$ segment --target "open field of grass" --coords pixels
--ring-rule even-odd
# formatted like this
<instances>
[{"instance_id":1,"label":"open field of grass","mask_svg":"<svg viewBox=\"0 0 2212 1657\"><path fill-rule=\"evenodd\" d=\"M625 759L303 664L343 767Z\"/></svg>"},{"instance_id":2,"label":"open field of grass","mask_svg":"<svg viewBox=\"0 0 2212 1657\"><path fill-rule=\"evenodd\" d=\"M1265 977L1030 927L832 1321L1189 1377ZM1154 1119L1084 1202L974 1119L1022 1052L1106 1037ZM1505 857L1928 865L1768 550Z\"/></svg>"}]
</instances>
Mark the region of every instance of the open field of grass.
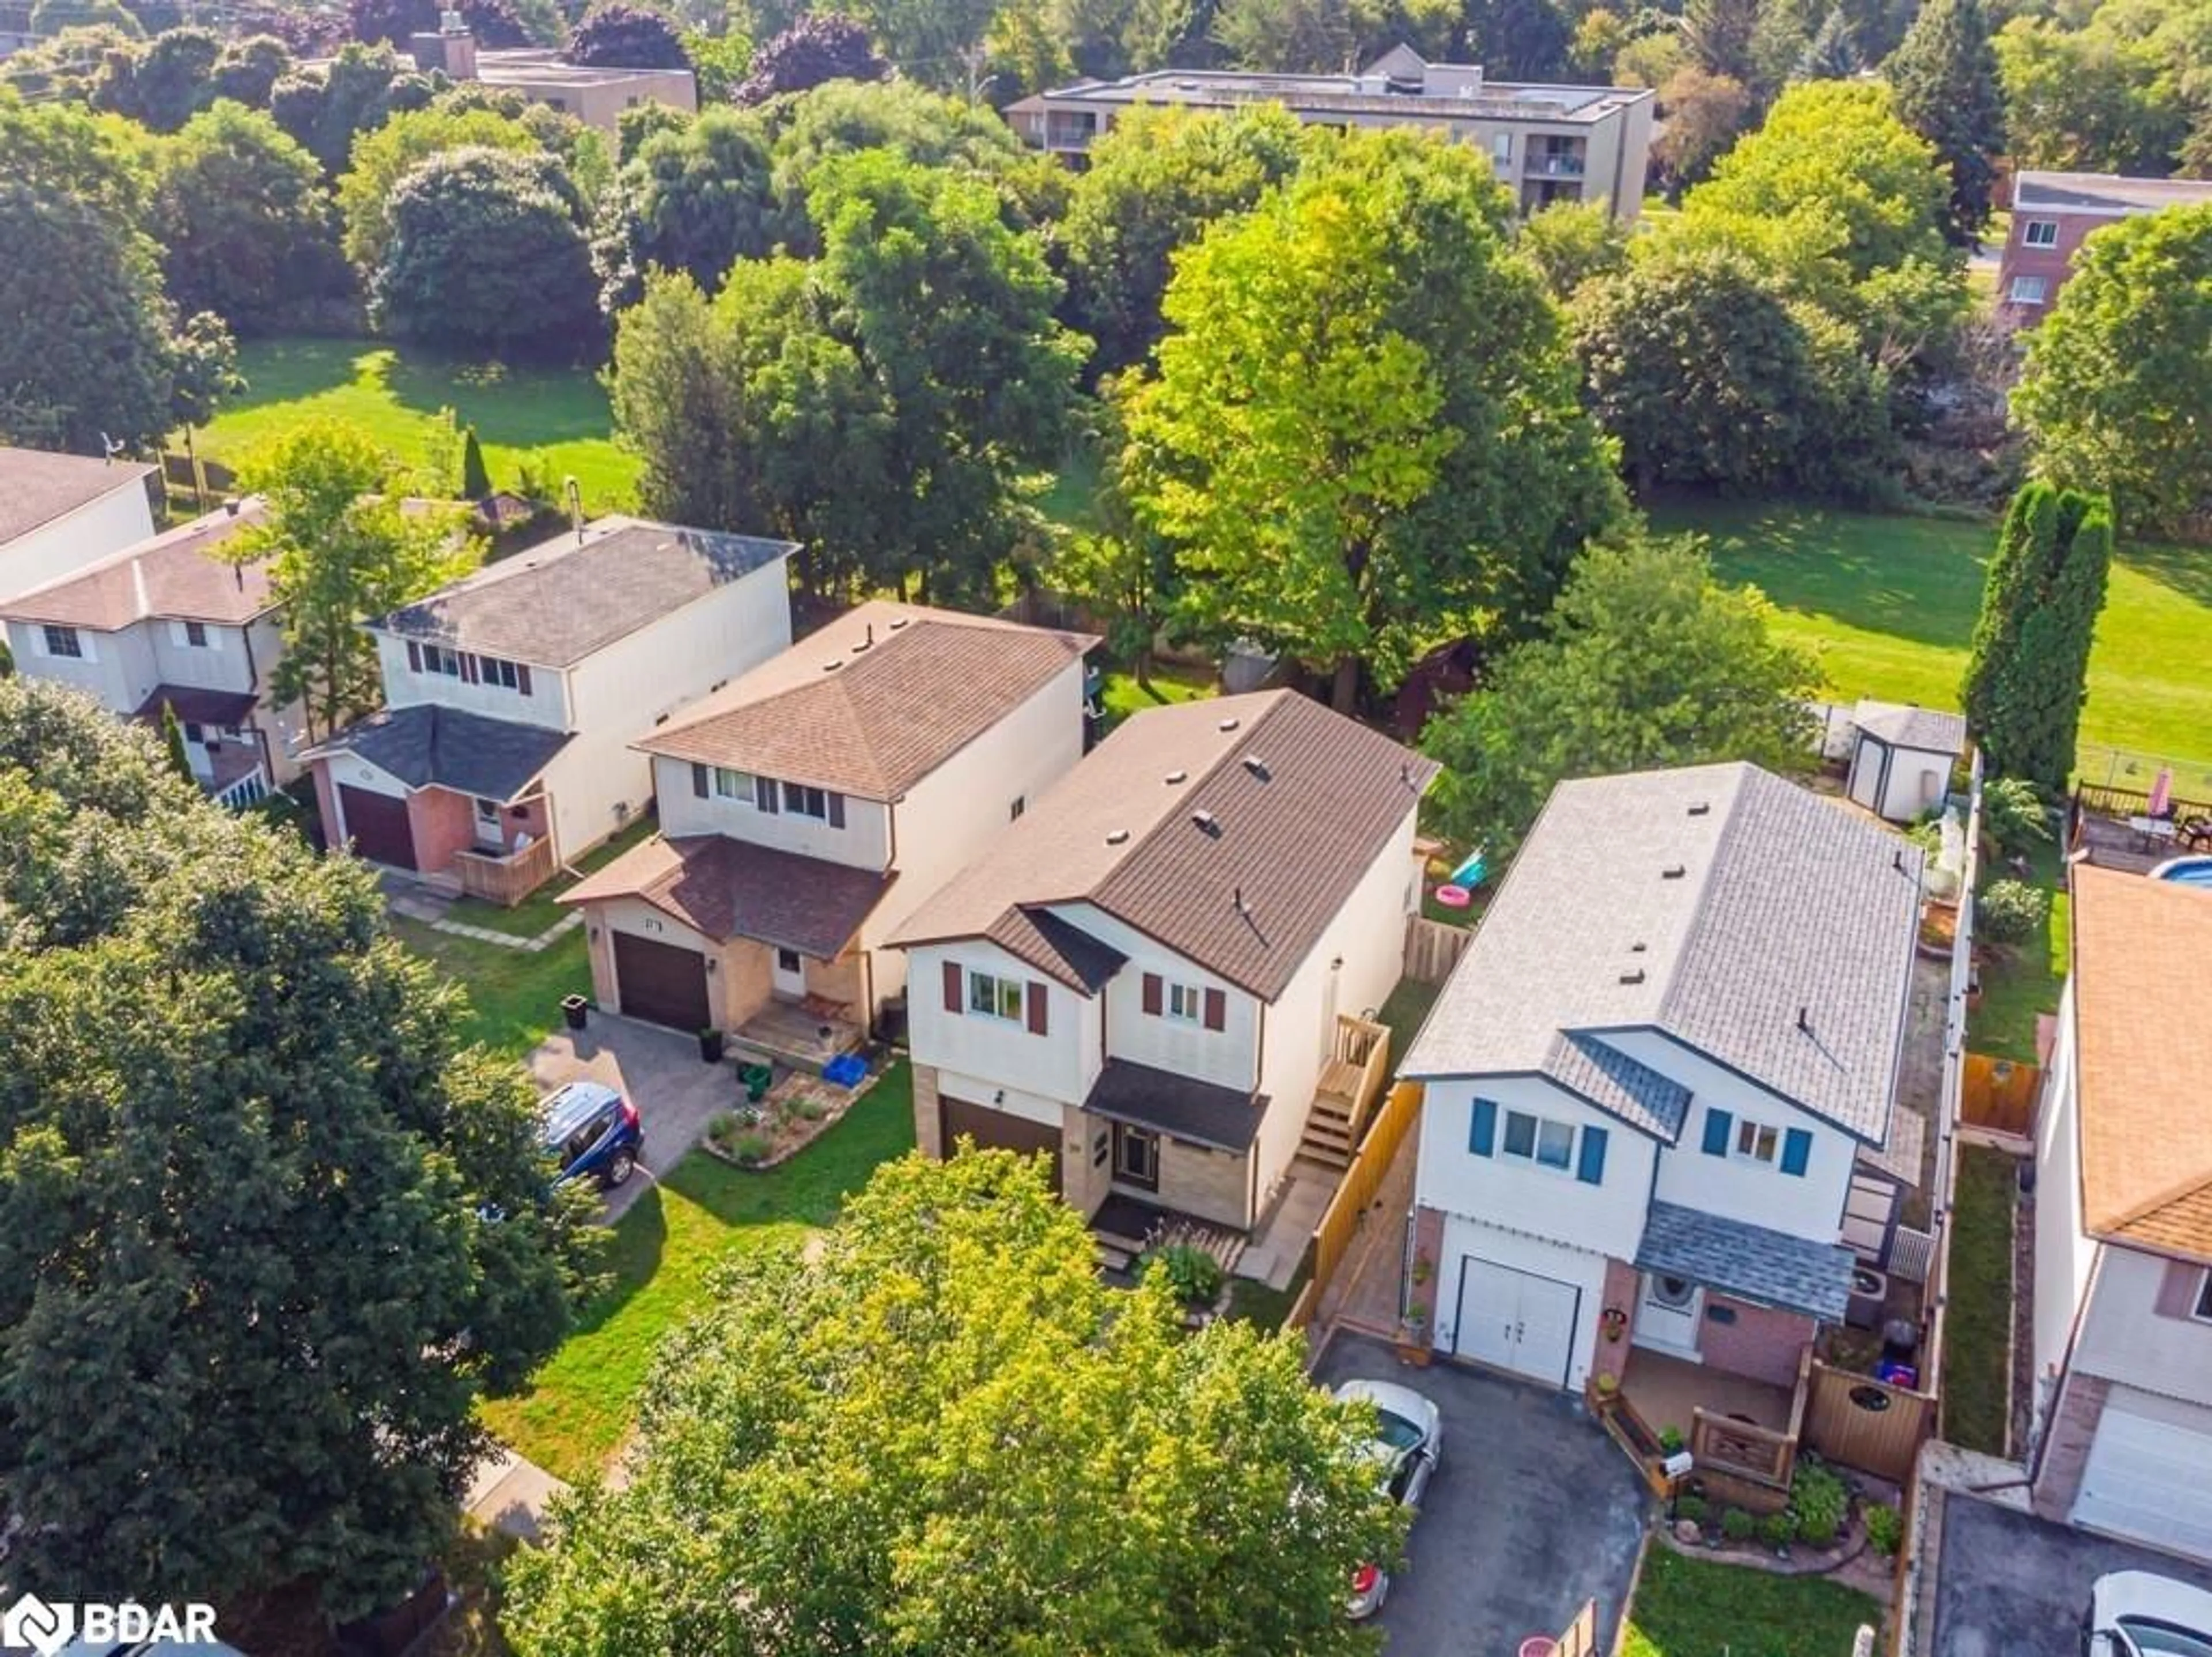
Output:
<instances>
[{"instance_id":1,"label":"open field of grass","mask_svg":"<svg viewBox=\"0 0 2212 1657\"><path fill-rule=\"evenodd\" d=\"M639 468L636 458L616 447L606 393L593 373L581 369L525 369L458 362L385 342L298 338L248 342L240 347L240 366L249 389L195 437L201 456L234 465L245 454L305 418L328 416L358 424L410 464L425 459L431 423L441 408L453 407L462 423L476 426L495 488L512 488L526 464L555 491L569 474L577 478L587 511L596 513L632 506Z\"/></svg>"},{"instance_id":2,"label":"open field of grass","mask_svg":"<svg viewBox=\"0 0 2212 1657\"><path fill-rule=\"evenodd\" d=\"M1839 1657L1851 1651L1856 1630L1863 1624L1880 1627L1883 1609L1871 1596L1820 1577L1790 1577L1680 1555L1656 1544L1648 1550L1622 1641L1623 1657Z\"/></svg>"},{"instance_id":3,"label":"open field of grass","mask_svg":"<svg viewBox=\"0 0 2212 1657\"><path fill-rule=\"evenodd\" d=\"M606 1264L612 1282L581 1316L576 1331L523 1395L486 1404L483 1417L494 1434L524 1456L571 1482L605 1465L634 1424L636 1397L664 1336L706 1305L712 1272L730 1258L775 1246L799 1246L811 1230L832 1222L846 1195L860 1188L880 1163L907 1152L915 1143L910 1071L901 1060L822 1137L791 1161L765 1173L744 1173L702 1152L693 1152L667 1179L644 1192L616 1226Z\"/></svg>"},{"instance_id":4,"label":"open field of grass","mask_svg":"<svg viewBox=\"0 0 2212 1657\"><path fill-rule=\"evenodd\" d=\"M1994 544L1995 526L1976 522L1831 512L1802 508L1704 503L1654 511L1655 527L1707 534L1722 577L1758 584L1783 612L1782 631L1816 654L1831 691L1841 700L1867 696L1954 709L1981 594L1984 564ZM2212 744L2212 550L2148 546L2124 548L2116 560L2092 661L2081 738L2156 755L2194 759Z\"/></svg>"}]
</instances>

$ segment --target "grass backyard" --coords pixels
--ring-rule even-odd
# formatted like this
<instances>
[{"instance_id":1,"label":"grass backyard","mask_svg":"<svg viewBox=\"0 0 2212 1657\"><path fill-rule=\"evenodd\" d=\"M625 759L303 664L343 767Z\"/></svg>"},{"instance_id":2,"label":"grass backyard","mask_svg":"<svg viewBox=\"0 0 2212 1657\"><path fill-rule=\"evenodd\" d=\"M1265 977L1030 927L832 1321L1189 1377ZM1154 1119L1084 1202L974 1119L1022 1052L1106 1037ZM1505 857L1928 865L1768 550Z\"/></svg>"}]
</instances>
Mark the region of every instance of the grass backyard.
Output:
<instances>
[{"instance_id":1,"label":"grass backyard","mask_svg":"<svg viewBox=\"0 0 2212 1657\"><path fill-rule=\"evenodd\" d=\"M2058 850L2054 844L2039 847L2031 858L2032 882L2051 894L2043 931L2023 943L1991 948L1978 974L1983 994L1980 1004L1969 1016L1968 1045L1974 1051L2021 1064L2038 1062L2035 1039L2038 1014L2056 1013L2069 959L2069 900ZM1999 878L2017 878L2001 868L1996 872Z\"/></svg>"},{"instance_id":2,"label":"grass backyard","mask_svg":"<svg viewBox=\"0 0 2212 1657\"><path fill-rule=\"evenodd\" d=\"M2013 1220L2018 1162L2010 1155L1983 1145L1960 1147L1953 1218L1941 1409L1942 1434L1949 1442L2002 1457L2007 1450L2012 1308Z\"/></svg>"},{"instance_id":3,"label":"grass backyard","mask_svg":"<svg viewBox=\"0 0 2212 1657\"><path fill-rule=\"evenodd\" d=\"M1847 1657L1860 1625L1881 1626L1883 1608L1872 1596L1819 1577L1790 1577L1679 1555L1665 1545L1653 1544L1647 1552L1620 1648L1625 1657Z\"/></svg>"},{"instance_id":4,"label":"grass backyard","mask_svg":"<svg viewBox=\"0 0 2212 1657\"><path fill-rule=\"evenodd\" d=\"M1150 689L1139 684L1134 673L1117 668L1103 675L1098 699L1108 728L1115 727L1133 714L1148 708L1200 699L1215 694L1215 685L1212 676L1196 669L1170 663L1157 663L1150 673Z\"/></svg>"},{"instance_id":5,"label":"grass backyard","mask_svg":"<svg viewBox=\"0 0 2212 1657\"><path fill-rule=\"evenodd\" d=\"M901 1060L831 1130L792 1161L764 1173L742 1172L702 1152L693 1152L662 1182L645 1191L614 1228L607 1264L612 1282L580 1318L577 1331L539 1373L527 1394L485 1404L482 1414L491 1432L526 1457L571 1482L605 1466L635 1423L636 1397L663 1337L704 1304L711 1275L722 1262L766 1248L799 1246L811 1231L832 1222L846 1195L863 1185L877 1166L913 1148L911 1070Z\"/></svg>"},{"instance_id":6,"label":"grass backyard","mask_svg":"<svg viewBox=\"0 0 2212 1657\"><path fill-rule=\"evenodd\" d=\"M1652 512L1656 528L1706 533L1723 577L1759 585L1782 611L1780 631L1815 652L1831 691L1841 700L1864 696L1954 708L1995 527L1983 522L1851 514L1769 505L1702 503ZM2212 728L2212 550L2130 546L2117 557L2091 665L2081 739L2156 755L2197 758Z\"/></svg>"},{"instance_id":7,"label":"grass backyard","mask_svg":"<svg viewBox=\"0 0 2212 1657\"><path fill-rule=\"evenodd\" d=\"M194 436L201 457L234 465L252 448L309 417L335 417L362 426L397 454L411 462L425 460L432 422L441 408L452 407L462 423L476 426L495 488L514 488L521 466L529 466L555 494L565 476L576 477L587 511L597 513L631 505L640 468L636 457L616 447L605 390L593 374L580 369L520 369L493 363L466 363L383 342L301 338L246 342L239 355L249 389Z\"/></svg>"},{"instance_id":8,"label":"grass backyard","mask_svg":"<svg viewBox=\"0 0 2212 1657\"><path fill-rule=\"evenodd\" d=\"M465 992L471 1008L463 1039L480 1041L498 1055L522 1063L560 1021L559 1000L568 993L590 994L592 985L586 941L582 929L573 929L541 952L532 953L443 933L418 922L394 915L391 929L404 945L428 959Z\"/></svg>"}]
</instances>

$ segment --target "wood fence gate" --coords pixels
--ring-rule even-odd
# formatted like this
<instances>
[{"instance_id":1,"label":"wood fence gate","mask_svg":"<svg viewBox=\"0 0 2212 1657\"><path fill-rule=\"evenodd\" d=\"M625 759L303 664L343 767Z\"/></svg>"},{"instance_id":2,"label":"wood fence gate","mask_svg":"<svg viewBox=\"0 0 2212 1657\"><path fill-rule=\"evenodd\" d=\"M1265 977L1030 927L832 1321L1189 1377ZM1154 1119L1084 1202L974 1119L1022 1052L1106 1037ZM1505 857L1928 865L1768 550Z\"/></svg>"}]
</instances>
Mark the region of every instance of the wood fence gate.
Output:
<instances>
[{"instance_id":1,"label":"wood fence gate","mask_svg":"<svg viewBox=\"0 0 2212 1657\"><path fill-rule=\"evenodd\" d=\"M1920 1447L1935 1426L1934 1397L1878 1381L1868 1376L1831 1368L1816 1362L1812 1367L1804 1431L1805 1443L1829 1459L1902 1485L1911 1474Z\"/></svg>"},{"instance_id":2,"label":"wood fence gate","mask_svg":"<svg viewBox=\"0 0 2212 1657\"><path fill-rule=\"evenodd\" d=\"M1419 915L1408 916L1402 960L1402 975L1422 983L1440 983L1449 977L1474 936L1472 929L1431 920Z\"/></svg>"},{"instance_id":3,"label":"wood fence gate","mask_svg":"<svg viewBox=\"0 0 2212 1657\"><path fill-rule=\"evenodd\" d=\"M2027 1137L2032 1136L2034 1109L2042 1074L2036 1065L1999 1059L1971 1051L1964 1055L1961 1117L1970 1125Z\"/></svg>"}]
</instances>

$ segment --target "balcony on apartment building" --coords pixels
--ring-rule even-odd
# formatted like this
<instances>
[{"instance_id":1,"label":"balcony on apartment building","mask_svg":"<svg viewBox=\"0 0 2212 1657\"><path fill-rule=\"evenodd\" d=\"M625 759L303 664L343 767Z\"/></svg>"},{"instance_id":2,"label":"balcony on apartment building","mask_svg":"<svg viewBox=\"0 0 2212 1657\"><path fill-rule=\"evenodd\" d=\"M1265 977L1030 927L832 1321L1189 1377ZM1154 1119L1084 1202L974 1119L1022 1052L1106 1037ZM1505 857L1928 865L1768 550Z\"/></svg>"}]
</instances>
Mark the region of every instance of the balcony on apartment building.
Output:
<instances>
[{"instance_id":1,"label":"balcony on apartment building","mask_svg":"<svg viewBox=\"0 0 2212 1657\"><path fill-rule=\"evenodd\" d=\"M1055 150L1085 150L1097 135L1098 118L1095 113L1067 113L1048 112L1045 119L1044 142L1046 148Z\"/></svg>"}]
</instances>

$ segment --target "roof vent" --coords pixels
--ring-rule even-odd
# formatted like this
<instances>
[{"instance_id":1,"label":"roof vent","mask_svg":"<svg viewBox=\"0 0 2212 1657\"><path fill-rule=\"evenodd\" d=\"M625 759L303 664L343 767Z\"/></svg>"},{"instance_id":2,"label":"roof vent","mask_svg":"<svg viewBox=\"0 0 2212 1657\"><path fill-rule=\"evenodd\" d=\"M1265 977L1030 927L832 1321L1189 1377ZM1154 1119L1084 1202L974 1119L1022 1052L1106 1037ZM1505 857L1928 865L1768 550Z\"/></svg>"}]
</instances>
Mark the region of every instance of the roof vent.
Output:
<instances>
[{"instance_id":1,"label":"roof vent","mask_svg":"<svg viewBox=\"0 0 2212 1657\"><path fill-rule=\"evenodd\" d=\"M1116 828L1108 832L1105 837L1105 844L1115 846L1126 844L1130 839L1130 832L1125 828Z\"/></svg>"},{"instance_id":2,"label":"roof vent","mask_svg":"<svg viewBox=\"0 0 2212 1657\"><path fill-rule=\"evenodd\" d=\"M833 673L840 669L843 664L842 658L833 658L823 663L822 670L826 673Z\"/></svg>"},{"instance_id":3,"label":"roof vent","mask_svg":"<svg viewBox=\"0 0 2212 1657\"><path fill-rule=\"evenodd\" d=\"M1662 870L1662 879L1670 880L1683 879L1686 873L1686 866L1680 863L1667 865Z\"/></svg>"},{"instance_id":4,"label":"roof vent","mask_svg":"<svg viewBox=\"0 0 2212 1657\"><path fill-rule=\"evenodd\" d=\"M1625 985L1640 984L1645 981L1645 972L1640 966L1620 972L1618 982Z\"/></svg>"},{"instance_id":5,"label":"roof vent","mask_svg":"<svg viewBox=\"0 0 2212 1657\"><path fill-rule=\"evenodd\" d=\"M890 630L895 631L903 629L908 625L911 618L902 615L890 618L887 624Z\"/></svg>"},{"instance_id":6,"label":"roof vent","mask_svg":"<svg viewBox=\"0 0 2212 1657\"><path fill-rule=\"evenodd\" d=\"M875 642L873 624L870 623L866 625L865 638L853 648L853 654L857 655L862 654L872 649Z\"/></svg>"},{"instance_id":7,"label":"roof vent","mask_svg":"<svg viewBox=\"0 0 2212 1657\"><path fill-rule=\"evenodd\" d=\"M1809 1006L1801 1005L1797 1014L1796 1028L1802 1033L1811 1034L1812 1029L1809 1021Z\"/></svg>"},{"instance_id":8,"label":"roof vent","mask_svg":"<svg viewBox=\"0 0 2212 1657\"><path fill-rule=\"evenodd\" d=\"M1182 783L1188 780L1188 771L1179 768L1166 774L1164 780L1168 786L1175 786Z\"/></svg>"},{"instance_id":9,"label":"roof vent","mask_svg":"<svg viewBox=\"0 0 2212 1657\"><path fill-rule=\"evenodd\" d=\"M1710 801L1696 801L1687 807L1687 815L1693 817L1698 817L1710 814L1711 806Z\"/></svg>"},{"instance_id":10,"label":"roof vent","mask_svg":"<svg viewBox=\"0 0 2212 1657\"><path fill-rule=\"evenodd\" d=\"M1264 760L1255 756L1244 756L1242 762L1247 771L1262 783L1272 780L1272 773Z\"/></svg>"},{"instance_id":11,"label":"roof vent","mask_svg":"<svg viewBox=\"0 0 2212 1657\"><path fill-rule=\"evenodd\" d=\"M1647 946L1644 941L1636 941L1630 946L1631 953L1646 953Z\"/></svg>"},{"instance_id":12,"label":"roof vent","mask_svg":"<svg viewBox=\"0 0 2212 1657\"><path fill-rule=\"evenodd\" d=\"M1238 729L1240 721L1233 716L1222 719L1218 722L1217 730L1224 733L1229 733Z\"/></svg>"},{"instance_id":13,"label":"roof vent","mask_svg":"<svg viewBox=\"0 0 2212 1657\"><path fill-rule=\"evenodd\" d=\"M1190 813L1190 820L1200 831L1211 838L1219 838L1222 832L1217 819L1211 812L1200 808Z\"/></svg>"}]
</instances>

